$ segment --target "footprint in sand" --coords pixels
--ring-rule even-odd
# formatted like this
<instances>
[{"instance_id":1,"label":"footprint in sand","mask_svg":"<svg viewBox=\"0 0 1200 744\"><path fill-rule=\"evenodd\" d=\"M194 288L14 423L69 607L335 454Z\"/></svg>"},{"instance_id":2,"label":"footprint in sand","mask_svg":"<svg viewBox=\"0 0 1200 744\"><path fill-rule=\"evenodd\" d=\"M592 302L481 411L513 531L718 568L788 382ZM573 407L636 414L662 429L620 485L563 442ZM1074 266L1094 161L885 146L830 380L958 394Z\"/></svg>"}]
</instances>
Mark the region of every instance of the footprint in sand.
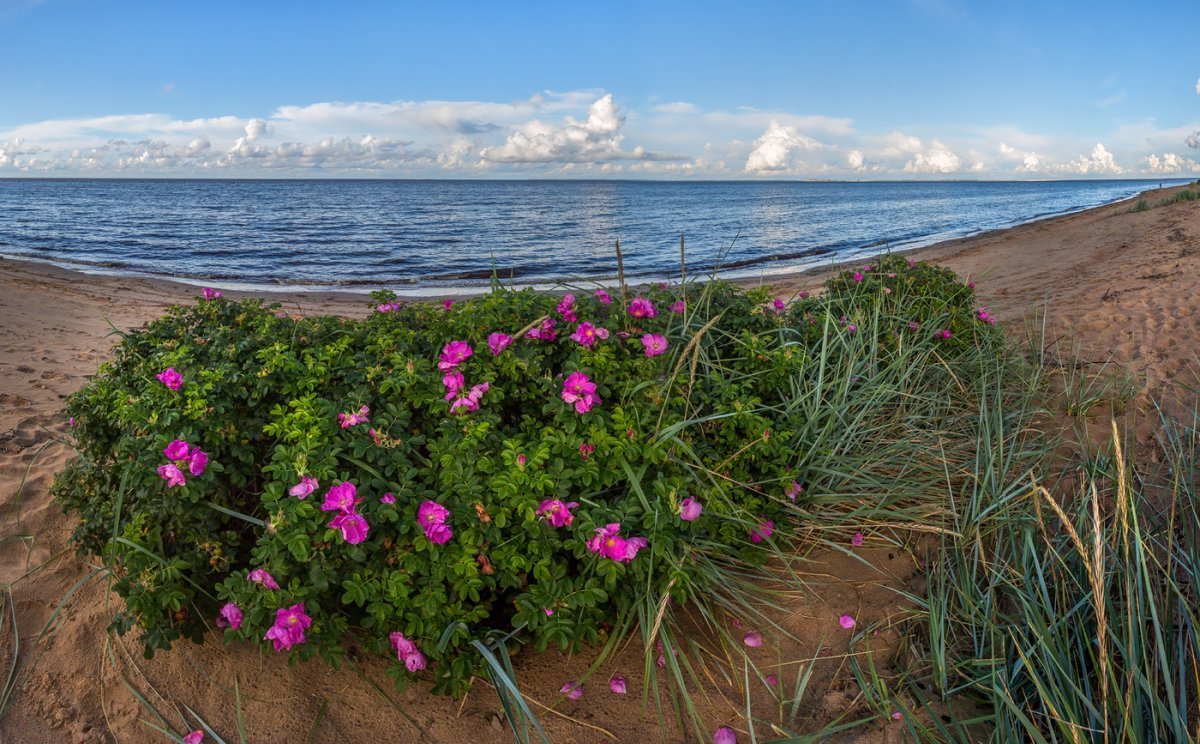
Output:
<instances>
[{"instance_id":1,"label":"footprint in sand","mask_svg":"<svg viewBox=\"0 0 1200 744\"><path fill-rule=\"evenodd\" d=\"M26 408L31 405L31 401L21 396L7 393L0 393L0 406L19 408Z\"/></svg>"}]
</instances>

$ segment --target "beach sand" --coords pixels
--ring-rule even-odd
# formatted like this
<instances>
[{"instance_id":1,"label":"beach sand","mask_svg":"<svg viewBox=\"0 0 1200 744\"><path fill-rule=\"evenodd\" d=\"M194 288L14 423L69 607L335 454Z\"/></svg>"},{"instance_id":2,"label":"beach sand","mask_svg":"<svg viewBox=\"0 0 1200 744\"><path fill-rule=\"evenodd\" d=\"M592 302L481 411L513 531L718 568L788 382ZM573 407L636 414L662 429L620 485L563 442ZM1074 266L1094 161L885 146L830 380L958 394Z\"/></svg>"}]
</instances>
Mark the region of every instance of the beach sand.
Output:
<instances>
[{"instance_id":1,"label":"beach sand","mask_svg":"<svg viewBox=\"0 0 1200 744\"><path fill-rule=\"evenodd\" d=\"M0 260L0 519L0 582L11 585L19 643L18 671L27 676L0 722L0 742L161 741L139 718L163 725L127 689L133 685L178 729L184 704L197 712L229 741L236 741L235 677L250 741L303 740L324 709L313 742L417 741L510 741L495 694L481 681L463 702L432 696L419 685L397 694L384 674L388 661L363 656L353 668L333 672L319 662L294 667L254 647L225 645L211 636L202 647L183 643L147 662L133 634L109 643L105 629L118 601L93 574L93 561L75 555L67 544L73 525L47 497L53 477L71 455L60 412L64 397L81 386L106 356L114 329L132 330L156 316L171 303L192 301L198 289L170 282L91 276L37 264ZM1035 308L1044 308L1048 339L1074 350L1095 369L1109 362L1145 381L1145 389L1164 396L1196 382L1195 355L1200 339L1200 202L1184 202L1132 213L1129 201L930 247L912 254L947 266L975 282L981 303L1019 335ZM779 660L778 677L789 692L802 660L839 656L848 641L836 618L847 612L868 623L904 613L893 589L918 585L922 578L913 556L880 542L861 553L866 563L835 553L813 554L813 595L798 602L781 621L796 634L796 643L767 640L761 661ZM682 736L641 705L641 652L631 647L589 682L583 699L556 704L556 714L535 708L554 741L681 741ZM583 674L593 656L586 652L571 658L553 652L519 655L515 666L521 686L533 700L552 706L562 684ZM856 686L841 658L819 660L797 727L828 722L852 705ZM285 297L289 312L362 315L369 311L364 296L300 294ZM745 704L733 685L714 682L697 704L707 720L735 725ZM902 741L901 727L888 721L866 725L841 740L865 742ZM782 295L821 284L830 269L770 280ZM7 605L0 634L0 669L7 670L15 640ZM626 675L631 693L623 698L607 691L608 670ZM752 703L766 714L777 690L760 685ZM886 630L873 645L886 657L897 641ZM1178 188L1145 194L1150 203ZM38 636L53 618L53 632ZM1149 406L1145 392L1134 403Z\"/></svg>"}]
</instances>

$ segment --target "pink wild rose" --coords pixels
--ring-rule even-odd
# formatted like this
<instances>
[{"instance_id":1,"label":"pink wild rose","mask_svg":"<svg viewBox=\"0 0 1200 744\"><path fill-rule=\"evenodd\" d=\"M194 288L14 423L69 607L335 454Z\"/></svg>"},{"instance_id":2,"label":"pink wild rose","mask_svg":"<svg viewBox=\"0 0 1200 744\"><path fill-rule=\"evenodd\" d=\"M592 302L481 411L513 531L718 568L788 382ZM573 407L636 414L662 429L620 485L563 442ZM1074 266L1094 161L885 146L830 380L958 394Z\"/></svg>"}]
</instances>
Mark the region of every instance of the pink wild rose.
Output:
<instances>
[{"instance_id":1,"label":"pink wild rose","mask_svg":"<svg viewBox=\"0 0 1200 744\"><path fill-rule=\"evenodd\" d=\"M768 538L773 534L774 529L774 525L773 521L766 519L761 519L756 528L750 531L750 538L753 543L759 543Z\"/></svg>"},{"instance_id":2,"label":"pink wild rose","mask_svg":"<svg viewBox=\"0 0 1200 744\"><path fill-rule=\"evenodd\" d=\"M176 487L181 487L186 485L186 479L179 467L174 464L166 464L158 467L157 472L167 483L167 488Z\"/></svg>"},{"instance_id":3,"label":"pink wild rose","mask_svg":"<svg viewBox=\"0 0 1200 744\"><path fill-rule=\"evenodd\" d=\"M299 603L286 608L278 609L275 623L264 636L264 640L272 640L275 651L290 650L292 647L306 642L305 629L311 626L313 620L305 612L304 603Z\"/></svg>"},{"instance_id":4,"label":"pink wild rose","mask_svg":"<svg viewBox=\"0 0 1200 744\"><path fill-rule=\"evenodd\" d=\"M199 476L203 474L207 467L209 460L207 453L197 448L192 450L188 462L189 473L194 476Z\"/></svg>"},{"instance_id":5,"label":"pink wild rose","mask_svg":"<svg viewBox=\"0 0 1200 744\"><path fill-rule=\"evenodd\" d=\"M460 397L454 400L451 405L451 412L465 411L469 412L478 410L479 406L479 402L483 395L490 388L489 383L485 382L473 386L468 392L466 396Z\"/></svg>"},{"instance_id":6,"label":"pink wild rose","mask_svg":"<svg viewBox=\"0 0 1200 744\"><path fill-rule=\"evenodd\" d=\"M589 322L586 321L579 323L574 333L569 337L584 347L591 348L599 339L606 338L608 334L607 330L595 326Z\"/></svg>"},{"instance_id":7,"label":"pink wild rose","mask_svg":"<svg viewBox=\"0 0 1200 744\"><path fill-rule=\"evenodd\" d=\"M464 341L456 340L450 342L444 346L440 356L439 355L438 369L444 372L449 370L459 365L473 354L473 350L471 346Z\"/></svg>"},{"instance_id":8,"label":"pink wild rose","mask_svg":"<svg viewBox=\"0 0 1200 744\"><path fill-rule=\"evenodd\" d=\"M839 617L839 625L844 629L849 630L854 628L856 624L855 618L850 615L846 614Z\"/></svg>"},{"instance_id":9,"label":"pink wild rose","mask_svg":"<svg viewBox=\"0 0 1200 744\"><path fill-rule=\"evenodd\" d=\"M556 334L555 330L556 322L555 318L545 318L539 327L529 330L526 335L530 338L542 340L550 342L556 340Z\"/></svg>"},{"instance_id":10,"label":"pink wild rose","mask_svg":"<svg viewBox=\"0 0 1200 744\"><path fill-rule=\"evenodd\" d=\"M631 301L628 309L630 315L636 318L652 318L657 316L657 311L652 302L648 299L639 297Z\"/></svg>"},{"instance_id":11,"label":"pink wild rose","mask_svg":"<svg viewBox=\"0 0 1200 744\"><path fill-rule=\"evenodd\" d=\"M237 630L241 627L243 620L243 611L234 603L230 602L225 604L221 609L216 620L216 624L218 628L229 628L233 630Z\"/></svg>"},{"instance_id":12,"label":"pink wild rose","mask_svg":"<svg viewBox=\"0 0 1200 744\"><path fill-rule=\"evenodd\" d=\"M776 314L782 314L786 309L786 303L780 298L777 297L773 299L773 308Z\"/></svg>"},{"instance_id":13,"label":"pink wild rose","mask_svg":"<svg viewBox=\"0 0 1200 744\"><path fill-rule=\"evenodd\" d=\"M394 493L388 492L383 494L380 498L380 503L388 505L393 505L397 502Z\"/></svg>"},{"instance_id":14,"label":"pink wild rose","mask_svg":"<svg viewBox=\"0 0 1200 744\"><path fill-rule=\"evenodd\" d=\"M789 487L787 493L788 498L794 503L799 495L804 491L803 486L797 482L793 481Z\"/></svg>"},{"instance_id":15,"label":"pink wild rose","mask_svg":"<svg viewBox=\"0 0 1200 744\"><path fill-rule=\"evenodd\" d=\"M426 668L427 661L424 655L418 648L415 643L408 639L401 632L392 632L389 636L392 648L397 654L398 660L402 662L410 672L417 672Z\"/></svg>"},{"instance_id":16,"label":"pink wild rose","mask_svg":"<svg viewBox=\"0 0 1200 744\"><path fill-rule=\"evenodd\" d=\"M324 502L321 507L321 511L337 511L344 514L352 513L356 505L362 500L356 497L356 487L352 482L346 481L333 486L327 491Z\"/></svg>"},{"instance_id":17,"label":"pink wild rose","mask_svg":"<svg viewBox=\"0 0 1200 744\"><path fill-rule=\"evenodd\" d=\"M565 322L575 322L577 318L575 310L575 298L573 294L565 294L557 306L556 310Z\"/></svg>"},{"instance_id":18,"label":"pink wild rose","mask_svg":"<svg viewBox=\"0 0 1200 744\"><path fill-rule=\"evenodd\" d=\"M702 514L702 506L700 502L691 497L687 497L680 502L680 518L684 521L690 522L695 520Z\"/></svg>"},{"instance_id":19,"label":"pink wild rose","mask_svg":"<svg viewBox=\"0 0 1200 744\"><path fill-rule=\"evenodd\" d=\"M444 311L450 311L454 305L455 301L451 299L444 299L442 303Z\"/></svg>"},{"instance_id":20,"label":"pink wild rose","mask_svg":"<svg viewBox=\"0 0 1200 744\"><path fill-rule=\"evenodd\" d=\"M168 367L162 371L156 376L159 381L172 391L176 391L181 387L183 380L182 375L172 367Z\"/></svg>"},{"instance_id":21,"label":"pink wild rose","mask_svg":"<svg viewBox=\"0 0 1200 744\"><path fill-rule=\"evenodd\" d=\"M465 385L465 380L462 372L456 369L452 369L444 374L442 382L446 390L445 400L449 401L456 397L458 393Z\"/></svg>"},{"instance_id":22,"label":"pink wild rose","mask_svg":"<svg viewBox=\"0 0 1200 744\"><path fill-rule=\"evenodd\" d=\"M354 512L337 514L327 525L328 529L340 530L344 541L349 544L359 544L365 540L369 529L369 525L363 516Z\"/></svg>"},{"instance_id":23,"label":"pink wild rose","mask_svg":"<svg viewBox=\"0 0 1200 744\"><path fill-rule=\"evenodd\" d=\"M263 569L254 569L248 573L247 578L250 582L258 583L268 590L276 590L281 589L279 585L270 573Z\"/></svg>"},{"instance_id":24,"label":"pink wild rose","mask_svg":"<svg viewBox=\"0 0 1200 744\"><path fill-rule=\"evenodd\" d=\"M609 293L603 288L598 288L592 293L600 303L606 306L611 304L613 300Z\"/></svg>"},{"instance_id":25,"label":"pink wild rose","mask_svg":"<svg viewBox=\"0 0 1200 744\"><path fill-rule=\"evenodd\" d=\"M289 490L289 494L302 500L315 491L319 486L319 482L314 478L306 475L301 477L300 482L295 485Z\"/></svg>"},{"instance_id":26,"label":"pink wild rose","mask_svg":"<svg viewBox=\"0 0 1200 744\"><path fill-rule=\"evenodd\" d=\"M674 314L684 314L686 309L685 302L682 300L678 300L669 307L670 312Z\"/></svg>"},{"instance_id":27,"label":"pink wild rose","mask_svg":"<svg viewBox=\"0 0 1200 744\"><path fill-rule=\"evenodd\" d=\"M864 538L861 532L855 534L851 537L850 544L853 547L861 547L864 542Z\"/></svg>"},{"instance_id":28,"label":"pink wild rose","mask_svg":"<svg viewBox=\"0 0 1200 744\"><path fill-rule=\"evenodd\" d=\"M575 515L570 511L579 505L577 502L564 502L558 499L542 501L536 513L544 518L553 527L557 528L571 525Z\"/></svg>"},{"instance_id":29,"label":"pink wild rose","mask_svg":"<svg viewBox=\"0 0 1200 744\"><path fill-rule=\"evenodd\" d=\"M202 289L202 297L206 300L210 300L221 297L222 293L220 291L210 288L206 287Z\"/></svg>"},{"instance_id":30,"label":"pink wild rose","mask_svg":"<svg viewBox=\"0 0 1200 744\"><path fill-rule=\"evenodd\" d=\"M573 405L576 411L581 414L587 413L594 406L602 402L596 393L597 385L591 381L585 373L577 371L571 373L564 381L561 397L566 402Z\"/></svg>"},{"instance_id":31,"label":"pink wild rose","mask_svg":"<svg viewBox=\"0 0 1200 744\"><path fill-rule=\"evenodd\" d=\"M190 446L186 441L177 439L171 442L163 451L167 459L174 461L186 460L189 456L190 450Z\"/></svg>"},{"instance_id":32,"label":"pink wild rose","mask_svg":"<svg viewBox=\"0 0 1200 744\"><path fill-rule=\"evenodd\" d=\"M663 335L648 333L642 336L641 342L645 348L645 355L648 357L653 357L664 353L668 347L668 343Z\"/></svg>"},{"instance_id":33,"label":"pink wild rose","mask_svg":"<svg viewBox=\"0 0 1200 744\"><path fill-rule=\"evenodd\" d=\"M513 338L506 334L497 332L489 335L487 341L489 348L494 356L499 356L506 348L512 344Z\"/></svg>"},{"instance_id":34,"label":"pink wild rose","mask_svg":"<svg viewBox=\"0 0 1200 744\"><path fill-rule=\"evenodd\" d=\"M194 730L184 736L181 740L182 744L202 744L204 738L204 734L202 730Z\"/></svg>"},{"instance_id":35,"label":"pink wild rose","mask_svg":"<svg viewBox=\"0 0 1200 744\"><path fill-rule=\"evenodd\" d=\"M619 535L620 523L611 523L603 527L595 529L596 535L587 542L587 547L594 553L619 562L631 562L640 550L648 545L648 541L643 537L626 538Z\"/></svg>"}]
</instances>

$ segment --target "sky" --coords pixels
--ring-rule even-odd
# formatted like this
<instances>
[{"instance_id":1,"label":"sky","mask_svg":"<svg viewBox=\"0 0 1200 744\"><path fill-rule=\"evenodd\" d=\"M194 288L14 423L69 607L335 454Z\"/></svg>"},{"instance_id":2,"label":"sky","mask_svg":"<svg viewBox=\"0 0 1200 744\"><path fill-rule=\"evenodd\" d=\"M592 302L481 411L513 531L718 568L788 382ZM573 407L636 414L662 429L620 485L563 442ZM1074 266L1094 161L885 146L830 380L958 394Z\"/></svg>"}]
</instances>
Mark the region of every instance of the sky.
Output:
<instances>
[{"instance_id":1,"label":"sky","mask_svg":"<svg viewBox=\"0 0 1200 744\"><path fill-rule=\"evenodd\" d=\"M692 179L1011 179L1200 176L1200 51L1196 0L1157 2L967 2L947 0L635 3L498 2L146 2L74 0L0 0L0 177L617 178Z\"/></svg>"}]
</instances>

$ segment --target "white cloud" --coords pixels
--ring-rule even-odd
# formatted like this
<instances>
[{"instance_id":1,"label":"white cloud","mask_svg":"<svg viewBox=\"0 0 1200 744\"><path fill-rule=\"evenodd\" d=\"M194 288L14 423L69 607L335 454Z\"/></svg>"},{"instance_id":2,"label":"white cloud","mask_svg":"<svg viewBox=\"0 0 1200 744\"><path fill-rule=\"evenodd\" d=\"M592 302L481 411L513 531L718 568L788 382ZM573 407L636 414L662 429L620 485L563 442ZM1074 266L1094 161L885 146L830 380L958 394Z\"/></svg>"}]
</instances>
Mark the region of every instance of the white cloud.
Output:
<instances>
[{"instance_id":1,"label":"white cloud","mask_svg":"<svg viewBox=\"0 0 1200 744\"><path fill-rule=\"evenodd\" d=\"M1012 161L1020 164L1015 168L1021 172L1032 173L1037 172L1042 164L1042 160L1036 152L1020 150L1011 146L1004 142L1000 142L998 148L1001 155L1005 160Z\"/></svg>"},{"instance_id":2,"label":"white cloud","mask_svg":"<svg viewBox=\"0 0 1200 744\"><path fill-rule=\"evenodd\" d=\"M1063 164L1059 169L1061 172L1081 175L1094 174L1098 175L1109 174L1120 174L1125 170L1116 164L1114 156L1105 147L1102 143L1096 143L1090 155L1080 155L1073 160Z\"/></svg>"},{"instance_id":3,"label":"white cloud","mask_svg":"<svg viewBox=\"0 0 1200 744\"><path fill-rule=\"evenodd\" d=\"M596 163L613 160L655 158L641 147L628 152L621 149L623 137L621 130L626 120L610 93L593 102L589 108L587 118L581 122L568 115L561 125L553 125L534 119L515 128L509 135L503 145L483 148L479 153L483 159L501 163Z\"/></svg>"},{"instance_id":4,"label":"white cloud","mask_svg":"<svg viewBox=\"0 0 1200 744\"><path fill-rule=\"evenodd\" d=\"M935 139L927 150L917 152L909 162L905 164L904 171L913 173L944 174L952 173L958 170L961 164L960 157L939 141Z\"/></svg>"},{"instance_id":5,"label":"white cloud","mask_svg":"<svg viewBox=\"0 0 1200 744\"><path fill-rule=\"evenodd\" d=\"M1185 144L1190 148L1200 148L1200 131L1195 131L1189 135L1185 140Z\"/></svg>"},{"instance_id":6,"label":"white cloud","mask_svg":"<svg viewBox=\"0 0 1200 744\"><path fill-rule=\"evenodd\" d=\"M1198 78L1196 84L1195 89L1197 94L1200 95L1200 78Z\"/></svg>"},{"instance_id":7,"label":"white cloud","mask_svg":"<svg viewBox=\"0 0 1200 744\"><path fill-rule=\"evenodd\" d=\"M1161 158L1152 153L1143 159L1150 173L1161 174L1175 174L1200 171L1200 163L1182 157L1174 153L1164 153Z\"/></svg>"},{"instance_id":8,"label":"white cloud","mask_svg":"<svg viewBox=\"0 0 1200 744\"><path fill-rule=\"evenodd\" d=\"M700 109L697 106L691 103L680 101L672 102L655 105L651 110L657 113L670 114L680 114L682 115L699 113Z\"/></svg>"},{"instance_id":9,"label":"white cloud","mask_svg":"<svg viewBox=\"0 0 1200 744\"><path fill-rule=\"evenodd\" d=\"M849 168L855 171L860 171L865 170L865 157L862 151L858 150L852 150L846 153L846 163Z\"/></svg>"},{"instance_id":10,"label":"white cloud","mask_svg":"<svg viewBox=\"0 0 1200 744\"><path fill-rule=\"evenodd\" d=\"M786 170L792 165L791 156L794 151L810 151L819 149L824 146L815 139L799 133L794 126L784 125L772 119L765 131L754 141L752 150L747 158L744 168L746 172L765 172Z\"/></svg>"}]
</instances>

